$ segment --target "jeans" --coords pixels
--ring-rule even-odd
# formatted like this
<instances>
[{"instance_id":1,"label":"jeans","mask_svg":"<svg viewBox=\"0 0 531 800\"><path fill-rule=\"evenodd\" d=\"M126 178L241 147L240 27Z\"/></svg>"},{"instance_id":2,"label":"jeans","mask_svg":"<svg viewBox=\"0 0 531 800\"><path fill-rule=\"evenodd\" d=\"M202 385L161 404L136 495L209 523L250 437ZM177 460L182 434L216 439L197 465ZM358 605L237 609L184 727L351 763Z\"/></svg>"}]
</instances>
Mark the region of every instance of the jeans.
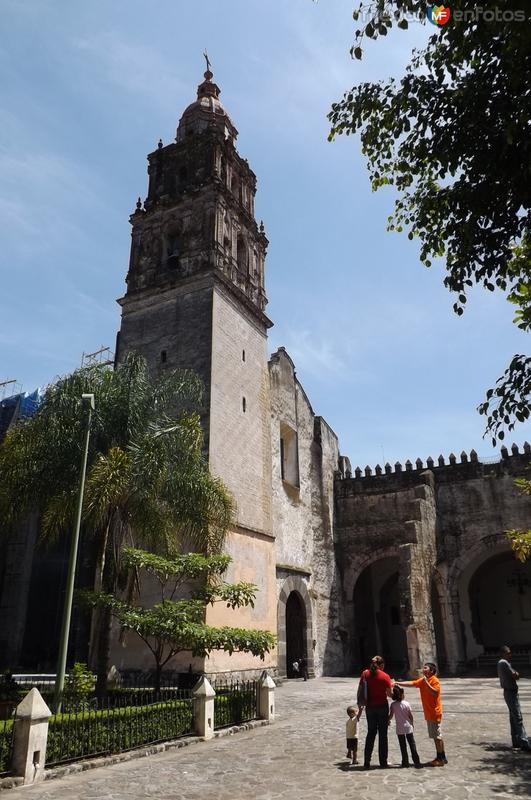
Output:
<instances>
[{"instance_id":1,"label":"jeans","mask_svg":"<svg viewBox=\"0 0 531 800\"><path fill-rule=\"evenodd\" d=\"M504 696L509 712L512 743L513 747L520 747L523 749L530 749L530 745L524 725L519 701L518 690L503 689Z\"/></svg>"},{"instance_id":2,"label":"jeans","mask_svg":"<svg viewBox=\"0 0 531 800\"><path fill-rule=\"evenodd\" d=\"M409 766L408 751L407 753L406 739L409 746L413 763L416 765L420 764L420 759L416 747L416 745L413 732L406 734L397 734L402 758L402 766Z\"/></svg>"},{"instance_id":3,"label":"jeans","mask_svg":"<svg viewBox=\"0 0 531 800\"><path fill-rule=\"evenodd\" d=\"M377 732L378 734L378 753L380 766L386 766L388 755L388 703L381 705L366 705L367 730L367 734L365 742L364 757L364 765L369 766Z\"/></svg>"}]
</instances>

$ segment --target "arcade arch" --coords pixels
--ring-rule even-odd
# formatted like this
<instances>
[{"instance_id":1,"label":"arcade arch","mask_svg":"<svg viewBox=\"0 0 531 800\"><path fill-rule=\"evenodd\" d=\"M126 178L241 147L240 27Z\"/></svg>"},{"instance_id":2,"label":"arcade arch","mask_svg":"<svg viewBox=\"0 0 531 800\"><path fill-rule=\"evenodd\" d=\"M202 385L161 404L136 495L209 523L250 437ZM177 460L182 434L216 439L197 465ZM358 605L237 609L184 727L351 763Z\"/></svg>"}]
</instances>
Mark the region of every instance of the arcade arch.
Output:
<instances>
[{"instance_id":1,"label":"arcade arch","mask_svg":"<svg viewBox=\"0 0 531 800\"><path fill-rule=\"evenodd\" d=\"M388 668L396 668L403 671L408 665L407 645L405 629L401 619L400 607L398 562L396 558L388 556L374 561L367 565L359 575L354 587L353 598L354 623L353 640L354 660L358 667L365 667L376 652L384 656Z\"/></svg>"},{"instance_id":2,"label":"arcade arch","mask_svg":"<svg viewBox=\"0 0 531 800\"><path fill-rule=\"evenodd\" d=\"M507 643L513 646L531 647L531 563L522 564L516 560L504 534L479 542L468 554L467 562L460 558L452 568L449 583L449 589L453 607L458 615L458 628L461 639L460 645L465 661L470 661L486 651L497 649L501 644Z\"/></svg>"}]
</instances>

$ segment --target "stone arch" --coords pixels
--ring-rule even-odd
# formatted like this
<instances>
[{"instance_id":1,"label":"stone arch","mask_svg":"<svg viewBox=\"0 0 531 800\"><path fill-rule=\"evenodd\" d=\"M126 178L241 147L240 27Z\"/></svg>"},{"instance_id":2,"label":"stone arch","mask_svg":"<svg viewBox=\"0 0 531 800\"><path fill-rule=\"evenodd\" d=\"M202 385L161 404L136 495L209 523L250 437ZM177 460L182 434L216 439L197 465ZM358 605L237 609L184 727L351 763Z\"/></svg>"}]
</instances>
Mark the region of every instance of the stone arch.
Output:
<instances>
[{"instance_id":1,"label":"stone arch","mask_svg":"<svg viewBox=\"0 0 531 800\"><path fill-rule=\"evenodd\" d=\"M347 598L352 598L356 584L363 571L369 566L379 560L386 558L399 558L399 550L398 546L390 546L380 548L362 553L358 560L355 561L352 568L345 573L343 584Z\"/></svg>"},{"instance_id":2,"label":"stone arch","mask_svg":"<svg viewBox=\"0 0 531 800\"><path fill-rule=\"evenodd\" d=\"M278 641L277 645L279 674L285 677L287 673L287 645L286 612L288 599L293 592L297 594L303 606L306 618L306 627L304 641L305 653L301 654L307 661L308 672L312 674L314 669L313 641L312 637L313 625L312 604L307 585L301 576L293 575L287 578L282 585L278 600L277 621Z\"/></svg>"},{"instance_id":3,"label":"stone arch","mask_svg":"<svg viewBox=\"0 0 531 800\"><path fill-rule=\"evenodd\" d=\"M487 535L478 541L451 564L448 570L447 587L447 601L450 607L455 637L457 641L457 649L460 655L459 664L477 657L484 651L483 645L478 642L473 630L471 606L468 593L470 582L480 567L493 558L497 556L511 553L511 547L504 533Z\"/></svg>"},{"instance_id":4,"label":"stone arch","mask_svg":"<svg viewBox=\"0 0 531 800\"><path fill-rule=\"evenodd\" d=\"M348 625L350 650L349 656L351 665L361 668L367 665L371 657L376 653L381 653L386 659L388 665L400 670L403 675L408 667L408 647L406 635L406 624L401 612L400 573L399 549L394 546L379 549L360 559L352 571L348 581L348 598L350 606Z\"/></svg>"}]
</instances>

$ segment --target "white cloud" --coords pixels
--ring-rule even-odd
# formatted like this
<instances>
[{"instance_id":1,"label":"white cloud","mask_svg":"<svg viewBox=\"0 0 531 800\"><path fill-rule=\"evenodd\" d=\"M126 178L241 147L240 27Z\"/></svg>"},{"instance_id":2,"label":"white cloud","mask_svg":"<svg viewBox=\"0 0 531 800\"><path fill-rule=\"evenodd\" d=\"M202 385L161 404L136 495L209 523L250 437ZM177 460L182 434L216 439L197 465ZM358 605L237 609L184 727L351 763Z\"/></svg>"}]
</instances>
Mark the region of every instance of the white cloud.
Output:
<instances>
[{"instance_id":1,"label":"white cloud","mask_svg":"<svg viewBox=\"0 0 531 800\"><path fill-rule=\"evenodd\" d=\"M49 251L60 242L76 239L85 235L75 214L80 208L95 205L98 196L92 175L75 163L53 153L38 152L14 153L3 147L0 152L0 227L5 247L10 247L25 258L37 252Z\"/></svg>"},{"instance_id":2,"label":"white cloud","mask_svg":"<svg viewBox=\"0 0 531 800\"><path fill-rule=\"evenodd\" d=\"M177 76L174 65L163 57L159 51L145 45L125 39L114 30L72 40L73 47L92 61L92 66L85 66L92 76L98 73L105 82L110 81L126 91L136 95L140 93L152 101L155 100L163 109L167 110L169 97L172 91L176 93L178 89L189 90Z\"/></svg>"},{"instance_id":3,"label":"white cloud","mask_svg":"<svg viewBox=\"0 0 531 800\"><path fill-rule=\"evenodd\" d=\"M338 342L334 342L328 338L321 338L317 333L306 330L296 330L292 329L287 331L286 339L281 344L285 347L295 364L296 369L317 377L339 377L345 372L346 363L338 347Z\"/></svg>"}]
</instances>

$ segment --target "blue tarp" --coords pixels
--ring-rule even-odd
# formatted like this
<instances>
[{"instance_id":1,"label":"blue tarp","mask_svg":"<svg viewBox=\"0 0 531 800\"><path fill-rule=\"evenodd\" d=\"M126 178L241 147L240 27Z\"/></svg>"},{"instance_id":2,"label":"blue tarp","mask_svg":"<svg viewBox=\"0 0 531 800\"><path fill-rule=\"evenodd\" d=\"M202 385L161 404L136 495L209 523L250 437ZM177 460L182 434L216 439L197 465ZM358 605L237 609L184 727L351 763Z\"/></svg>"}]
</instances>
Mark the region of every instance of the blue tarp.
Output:
<instances>
[{"instance_id":1,"label":"blue tarp","mask_svg":"<svg viewBox=\"0 0 531 800\"><path fill-rule=\"evenodd\" d=\"M43 394L40 389L36 389L33 393L21 393L5 398L0 401L0 440L1 440L13 422L19 419L28 418L34 415L41 401Z\"/></svg>"}]
</instances>

